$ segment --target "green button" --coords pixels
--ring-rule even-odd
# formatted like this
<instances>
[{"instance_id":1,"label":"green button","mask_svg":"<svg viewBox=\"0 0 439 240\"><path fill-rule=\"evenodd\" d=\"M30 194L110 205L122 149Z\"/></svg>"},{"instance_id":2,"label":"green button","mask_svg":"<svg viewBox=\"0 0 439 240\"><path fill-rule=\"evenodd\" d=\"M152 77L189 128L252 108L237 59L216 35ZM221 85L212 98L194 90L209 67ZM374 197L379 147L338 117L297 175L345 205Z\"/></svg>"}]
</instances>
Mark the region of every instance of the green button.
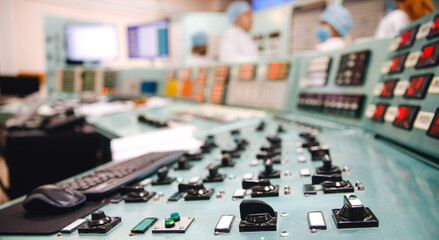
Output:
<instances>
[{"instance_id":1,"label":"green button","mask_svg":"<svg viewBox=\"0 0 439 240\"><path fill-rule=\"evenodd\" d=\"M171 228L175 226L175 222L174 219L170 218L166 218L165 221L165 227L167 228Z\"/></svg>"},{"instance_id":2,"label":"green button","mask_svg":"<svg viewBox=\"0 0 439 240\"><path fill-rule=\"evenodd\" d=\"M176 222L180 221L180 218L179 213L176 212L171 214L171 218Z\"/></svg>"}]
</instances>

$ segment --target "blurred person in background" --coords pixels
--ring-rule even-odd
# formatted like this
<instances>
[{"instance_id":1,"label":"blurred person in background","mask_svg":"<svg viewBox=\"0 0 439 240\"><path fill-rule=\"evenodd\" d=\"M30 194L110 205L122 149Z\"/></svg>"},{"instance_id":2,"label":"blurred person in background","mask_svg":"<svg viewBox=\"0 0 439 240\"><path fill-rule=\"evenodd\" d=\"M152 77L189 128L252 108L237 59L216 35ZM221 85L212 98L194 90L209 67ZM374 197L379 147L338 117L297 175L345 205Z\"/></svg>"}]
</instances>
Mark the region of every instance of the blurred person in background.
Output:
<instances>
[{"instance_id":1,"label":"blurred person in background","mask_svg":"<svg viewBox=\"0 0 439 240\"><path fill-rule=\"evenodd\" d=\"M208 57L208 38L207 33L203 31L200 31L195 33L191 36L191 40L192 44L191 54L188 58L186 63L189 65L194 65L211 64L212 60Z\"/></svg>"},{"instance_id":2,"label":"blurred person in background","mask_svg":"<svg viewBox=\"0 0 439 240\"><path fill-rule=\"evenodd\" d=\"M252 11L250 6L247 2L243 1L235 1L230 4L227 10L227 15L229 22L233 25L224 35L220 44L219 51L219 61L236 61L249 60L254 59L258 57L258 49L257 45L251 35L248 33L252 27Z\"/></svg>"},{"instance_id":3,"label":"blurred person in background","mask_svg":"<svg viewBox=\"0 0 439 240\"><path fill-rule=\"evenodd\" d=\"M390 12L381 20L375 33L375 37L381 38L388 37L392 37L398 34L398 32L407 26L412 22L426 15L435 10L435 7L431 0L394 0L395 5L397 9Z\"/></svg>"},{"instance_id":4,"label":"blurred person in background","mask_svg":"<svg viewBox=\"0 0 439 240\"><path fill-rule=\"evenodd\" d=\"M351 30L353 25L351 13L347 9L342 6L337 4L333 4L328 6L323 12L320 16L320 27L316 31L316 35L319 41L319 42L315 47L316 50L321 51L328 51L337 49L342 48L346 45L346 38Z\"/></svg>"}]
</instances>

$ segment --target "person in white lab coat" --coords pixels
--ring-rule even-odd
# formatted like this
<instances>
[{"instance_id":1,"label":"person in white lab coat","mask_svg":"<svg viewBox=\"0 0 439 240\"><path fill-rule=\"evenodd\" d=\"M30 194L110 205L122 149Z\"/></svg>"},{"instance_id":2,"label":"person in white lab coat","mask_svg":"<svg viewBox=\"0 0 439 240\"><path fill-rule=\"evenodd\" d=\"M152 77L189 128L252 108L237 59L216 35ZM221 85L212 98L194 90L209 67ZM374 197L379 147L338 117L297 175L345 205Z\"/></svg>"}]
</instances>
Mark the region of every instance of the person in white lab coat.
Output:
<instances>
[{"instance_id":1,"label":"person in white lab coat","mask_svg":"<svg viewBox=\"0 0 439 240\"><path fill-rule=\"evenodd\" d=\"M244 1L235 1L230 4L227 10L227 14L229 22L233 25L224 35L220 44L219 51L219 61L238 61L253 60L257 58L259 54L257 44L248 32L249 32L252 27L252 13L250 5Z\"/></svg>"},{"instance_id":2,"label":"person in white lab coat","mask_svg":"<svg viewBox=\"0 0 439 240\"><path fill-rule=\"evenodd\" d=\"M186 61L187 65L208 65L212 63L212 61L208 56L208 37L205 31L200 31L195 33L191 36L192 46L191 53Z\"/></svg>"},{"instance_id":3,"label":"person in white lab coat","mask_svg":"<svg viewBox=\"0 0 439 240\"><path fill-rule=\"evenodd\" d=\"M352 17L350 13L347 9L340 5L335 4L327 7L320 16L320 21L321 25L316 31L316 35L319 40L319 42L315 47L316 50L321 51L328 51L337 49L342 48L346 46L346 42L345 38L349 33L353 26Z\"/></svg>"},{"instance_id":4,"label":"person in white lab coat","mask_svg":"<svg viewBox=\"0 0 439 240\"><path fill-rule=\"evenodd\" d=\"M426 15L435 10L434 4L429 0L395 0L396 5L397 9L387 14L380 22L376 30L375 35L376 38L392 37L398 34L398 32L407 26L412 22Z\"/></svg>"}]
</instances>

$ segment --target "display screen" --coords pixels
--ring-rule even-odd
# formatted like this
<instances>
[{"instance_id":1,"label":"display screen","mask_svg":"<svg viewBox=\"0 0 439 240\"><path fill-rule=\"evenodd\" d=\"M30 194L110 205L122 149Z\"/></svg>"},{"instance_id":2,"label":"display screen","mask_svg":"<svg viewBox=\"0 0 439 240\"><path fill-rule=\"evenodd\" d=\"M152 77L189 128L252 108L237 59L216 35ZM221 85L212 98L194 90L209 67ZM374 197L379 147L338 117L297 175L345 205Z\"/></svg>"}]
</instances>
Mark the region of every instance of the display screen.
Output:
<instances>
[{"instance_id":1,"label":"display screen","mask_svg":"<svg viewBox=\"0 0 439 240\"><path fill-rule=\"evenodd\" d=\"M433 74L430 74L426 75L414 76L410 78L410 84L404 95L404 98L422 99L424 98L429 86L431 81L433 77Z\"/></svg>"},{"instance_id":2,"label":"display screen","mask_svg":"<svg viewBox=\"0 0 439 240\"><path fill-rule=\"evenodd\" d=\"M435 116L427 132L427 135L435 138L439 139L439 108L437 108L435 114Z\"/></svg>"},{"instance_id":3,"label":"display screen","mask_svg":"<svg viewBox=\"0 0 439 240\"><path fill-rule=\"evenodd\" d=\"M168 30L169 22L170 21L166 20L156 22L142 25L128 27L128 38L129 58L149 58L166 57L169 55L168 46Z\"/></svg>"},{"instance_id":4,"label":"display screen","mask_svg":"<svg viewBox=\"0 0 439 240\"><path fill-rule=\"evenodd\" d=\"M393 58L392 61L391 67L389 73L389 74L398 73L402 72L404 70L404 66L408 53L401 55Z\"/></svg>"},{"instance_id":5,"label":"display screen","mask_svg":"<svg viewBox=\"0 0 439 240\"><path fill-rule=\"evenodd\" d=\"M288 78L290 63L286 62L274 62L269 64L267 70L266 74L266 78L270 80L284 80Z\"/></svg>"},{"instance_id":6,"label":"display screen","mask_svg":"<svg viewBox=\"0 0 439 240\"><path fill-rule=\"evenodd\" d=\"M414 42L416 34L419 28L419 26L417 26L413 28L402 33L400 43L398 49L398 50L401 49L407 48L412 46Z\"/></svg>"},{"instance_id":7,"label":"display screen","mask_svg":"<svg viewBox=\"0 0 439 240\"><path fill-rule=\"evenodd\" d=\"M377 103L375 112L372 118L374 121L379 122L384 122L384 117L388 107L389 107L389 104L378 104Z\"/></svg>"},{"instance_id":8,"label":"display screen","mask_svg":"<svg viewBox=\"0 0 439 240\"><path fill-rule=\"evenodd\" d=\"M240 66L239 67L239 71L238 75L240 80L245 81L251 81L255 79L256 64L244 64Z\"/></svg>"},{"instance_id":9,"label":"display screen","mask_svg":"<svg viewBox=\"0 0 439 240\"><path fill-rule=\"evenodd\" d=\"M397 115L393 123L393 125L403 129L410 130L412 127L420 108L419 106L405 105L404 105L399 106L399 107Z\"/></svg>"},{"instance_id":10,"label":"display screen","mask_svg":"<svg viewBox=\"0 0 439 240\"><path fill-rule=\"evenodd\" d=\"M436 43L426 46L423 48L421 57L419 59L416 65L416 69L417 68L429 67L437 65L439 60L439 42L436 42Z\"/></svg>"},{"instance_id":11,"label":"display screen","mask_svg":"<svg viewBox=\"0 0 439 240\"><path fill-rule=\"evenodd\" d=\"M118 46L116 29L113 25L91 24L81 24L77 25L68 25L65 30L65 34L67 53L67 59L70 61L91 61L112 60L118 57Z\"/></svg>"},{"instance_id":12,"label":"display screen","mask_svg":"<svg viewBox=\"0 0 439 240\"><path fill-rule=\"evenodd\" d=\"M384 86L381 92L380 97L385 98L389 98L393 97L393 94L396 84L399 81L396 79L392 79L394 80L388 80L384 82Z\"/></svg>"},{"instance_id":13,"label":"display screen","mask_svg":"<svg viewBox=\"0 0 439 240\"><path fill-rule=\"evenodd\" d=\"M439 15L436 15L434 19L433 25L428 36L428 38L431 38L439 36Z\"/></svg>"}]
</instances>

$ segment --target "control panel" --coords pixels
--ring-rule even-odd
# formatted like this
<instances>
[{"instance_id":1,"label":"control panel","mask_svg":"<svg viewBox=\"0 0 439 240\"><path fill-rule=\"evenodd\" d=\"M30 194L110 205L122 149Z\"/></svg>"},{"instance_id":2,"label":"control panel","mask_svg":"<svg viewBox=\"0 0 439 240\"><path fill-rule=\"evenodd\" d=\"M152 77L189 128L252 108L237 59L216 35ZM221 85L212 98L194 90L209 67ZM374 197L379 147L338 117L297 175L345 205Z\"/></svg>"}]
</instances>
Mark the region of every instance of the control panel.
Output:
<instances>
[{"instance_id":1,"label":"control panel","mask_svg":"<svg viewBox=\"0 0 439 240\"><path fill-rule=\"evenodd\" d=\"M348 46L342 49L328 52L314 53L296 57L300 63L300 67L293 69L298 75L298 79L290 89L290 96L288 100L289 104L286 108L294 113L327 120L338 123L361 127L367 122L364 116L364 111L370 100L370 93L381 73L375 70L380 68L386 57L385 50L390 40L384 39L370 41L366 43L359 42Z\"/></svg>"},{"instance_id":2,"label":"control panel","mask_svg":"<svg viewBox=\"0 0 439 240\"><path fill-rule=\"evenodd\" d=\"M291 237L302 239L314 237L328 239L337 239L346 234L355 239L375 238L434 238L439 233L435 227L439 221L431 212L437 211L437 202L435 198L426 199L420 184L427 183L438 175L438 170L418 161L365 133L342 126L323 127L317 120L299 121L291 113L233 126L221 126L221 132L216 126L198 137L202 144L198 150L180 156L174 163L157 170L156 174L121 187L117 195L111 195L108 203L87 215L68 220L58 233L32 237L36 239L81 239L85 238L102 239L146 238L151 239L199 239L214 238L237 239L281 239ZM1 239L22 239L22 236L7 235ZM99 170L99 174L105 173L104 168L114 166L110 163ZM399 191L389 191L389 181ZM395 212L406 213L395 218ZM130 174L124 171L112 174ZM377 164L380 168L369 169ZM432 189L434 195L438 192Z\"/></svg>"},{"instance_id":3,"label":"control panel","mask_svg":"<svg viewBox=\"0 0 439 240\"><path fill-rule=\"evenodd\" d=\"M274 62L266 62L258 64L247 64L235 65L230 82L227 89L227 98L226 103L230 105L234 105L260 108L267 109L281 110L285 107L287 95L288 94L287 89L292 80L289 73L290 73L291 65L289 61L278 61Z\"/></svg>"},{"instance_id":4,"label":"control panel","mask_svg":"<svg viewBox=\"0 0 439 240\"><path fill-rule=\"evenodd\" d=\"M76 68L72 69L61 69L57 70L56 74L55 85L55 91L60 92L93 93L97 95L117 95L119 94L117 82L117 72L113 71L96 69L91 69Z\"/></svg>"},{"instance_id":5,"label":"control panel","mask_svg":"<svg viewBox=\"0 0 439 240\"><path fill-rule=\"evenodd\" d=\"M367 119L366 128L382 136L428 156L437 158L439 154L437 149L438 141L429 129L434 129L434 120L439 104L439 70L438 66L439 60L439 39L436 33L438 17L437 13L425 17L421 20L410 25L394 38L386 51L388 55L381 68L381 75L373 90L372 101L367 107L366 114Z\"/></svg>"},{"instance_id":6,"label":"control panel","mask_svg":"<svg viewBox=\"0 0 439 240\"><path fill-rule=\"evenodd\" d=\"M228 65L218 65L214 67L213 74L213 78L210 89L210 94L208 97L208 103L217 104L223 104L226 97L226 91L228 83L229 83L230 69Z\"/></svg>"}]
</instances>

